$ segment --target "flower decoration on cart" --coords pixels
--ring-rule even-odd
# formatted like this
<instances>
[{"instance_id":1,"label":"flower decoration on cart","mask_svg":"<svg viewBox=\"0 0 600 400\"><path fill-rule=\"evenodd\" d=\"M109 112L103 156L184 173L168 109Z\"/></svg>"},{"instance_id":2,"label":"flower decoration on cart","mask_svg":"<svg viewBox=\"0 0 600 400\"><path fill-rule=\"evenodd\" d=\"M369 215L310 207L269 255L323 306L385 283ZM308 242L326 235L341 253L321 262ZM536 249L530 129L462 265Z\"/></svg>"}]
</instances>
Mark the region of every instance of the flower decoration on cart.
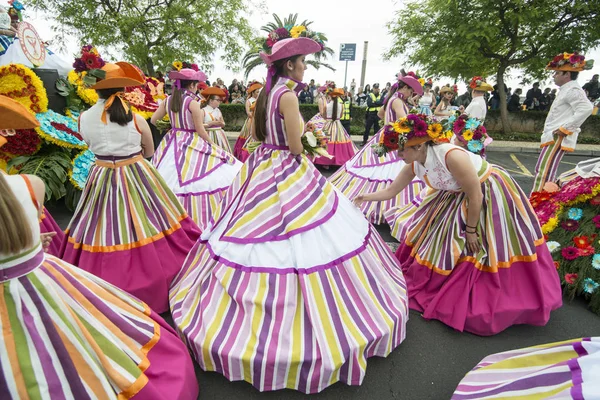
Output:
<instances>
[{"instance_id":1,"label":"flower decoration on cart","mask_svg":"<svg viewBox=\"0 0 600 400\"><path fill-rule=\"evenodd\" d=\"M77 155L72 162L72 168L69 174L69 178L74 187L82 191L88 178L91 167L95 162L96 160L94 153L89 150L85 150Z\"/></svg>"},{"instance_id":2,"label":"flower decoration on cart","mask_svg":"<svg viewBox=\"0 0 600 400\"><path fill-rule=\"evenodd\" d=\"M9 64L0 67L0 94L4 95L22 104L33 113L38 113L48 111L48 99L46 90L40 78L29 68L21 64Z\"/></svg>"},{"instance_id":3,"label":"flower decoration on cart","mask_svg":"<svg viewBox=\"0 0 600 400\"><path fill-rule=\"evenodd\" d=\"M383 133L379 142L373 145L372 149L374 153L381 157L389 152L402 149L406 146L411 146L428 141L432 141L436 143L441 143L448 142L452 135L452 131L444 131L442 124L435 122L428 116L411 112L407 117L400 118L392 123L385 125Z\"/></svg>"},{"instance_id":4,"label":"flower decoration on cart","mask_svg":"<svg viewBox=\"0 0 600 400\"><path fill-rule=\"evenodd\" d=\"M485 148L494 140L487 135L487 131L482 122L482 121L476 118L471 118L466 114L461 114L457 112L447 119L443 121L444 129L448 131L452 131L458 141L472 153L480 155L485 153Z\"/></svg>"}]
</instances>

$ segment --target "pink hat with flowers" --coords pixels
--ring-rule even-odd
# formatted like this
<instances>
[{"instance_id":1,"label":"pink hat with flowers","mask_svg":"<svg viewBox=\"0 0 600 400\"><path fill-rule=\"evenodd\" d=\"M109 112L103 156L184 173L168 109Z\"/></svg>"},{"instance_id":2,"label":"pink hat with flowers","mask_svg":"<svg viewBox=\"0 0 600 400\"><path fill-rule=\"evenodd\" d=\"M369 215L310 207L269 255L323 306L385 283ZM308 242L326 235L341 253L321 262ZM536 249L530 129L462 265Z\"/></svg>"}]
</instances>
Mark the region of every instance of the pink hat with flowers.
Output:
<instances>
[{"instance_id":1,"label":"pink hat with flowers","mask_svg":"<svg viewBox=\"0 0 600 400\"><path fill-rule=\"evenodd\" d=\"M419 95L423 95L423 88L418 76L414 72L410 72L406 73L403 69L398 75L397 73L397 78L398 82L402 82L406 84L411 88L412 88L415 93Z\"/></svg>"},{"instance_id":2,"label":"pink hat with flowers","mask_svg":"<svg viewBox=\"0 0 600 400\"><path fill-rule=\"evenodd\" d=\"M196 71L192 69L186 68L178 71L174 70L168 73L169 79L174 80L181 80L202 81L206 81L207 77L202 71Z\"/></svg>"},{"instance_id":3,"label":"pink hat with flowers","mask_svg":"<svg viewBox=\"0 0 600 400\"><path fill-rule=\"evenodd\" d=\"M297 55L306 55L316 53L322 50L322 45L312 39L303 37L297 38L288 38L277 41L272 47L270 55L265 52L260 52L260 56L265 63L270 67L274 61L285 59Z\"/></svg>"}]
</instances>

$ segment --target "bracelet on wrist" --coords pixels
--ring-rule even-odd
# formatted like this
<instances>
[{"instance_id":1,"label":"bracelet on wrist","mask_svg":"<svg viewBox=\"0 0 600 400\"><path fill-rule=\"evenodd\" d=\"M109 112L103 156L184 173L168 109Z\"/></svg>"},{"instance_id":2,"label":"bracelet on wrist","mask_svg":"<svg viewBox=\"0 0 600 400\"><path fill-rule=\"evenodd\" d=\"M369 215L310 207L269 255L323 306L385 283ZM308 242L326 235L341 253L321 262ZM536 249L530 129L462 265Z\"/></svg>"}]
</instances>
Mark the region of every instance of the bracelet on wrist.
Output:
<instances>
[{"instance_id":1,"label":"bracelet on wrist","mask_svg":"<svg viewBox=\"0 0 600 400\"><path fill-rule=\"evenodd\" d=\"M467 228L477 229L477 225L475 226L471 226L467 224L466 225Z\"/></svg>"},{"instance_id":2,"label":"bracelet on wrist","mask_svg":"<svg viewBox=\"0 0 600 400\"><path fill-rule=\"evenodd\" d=\"M465 233L470 234L477 234L477 231L471 231L465 230Z\"/></svg>"}]
</instances>

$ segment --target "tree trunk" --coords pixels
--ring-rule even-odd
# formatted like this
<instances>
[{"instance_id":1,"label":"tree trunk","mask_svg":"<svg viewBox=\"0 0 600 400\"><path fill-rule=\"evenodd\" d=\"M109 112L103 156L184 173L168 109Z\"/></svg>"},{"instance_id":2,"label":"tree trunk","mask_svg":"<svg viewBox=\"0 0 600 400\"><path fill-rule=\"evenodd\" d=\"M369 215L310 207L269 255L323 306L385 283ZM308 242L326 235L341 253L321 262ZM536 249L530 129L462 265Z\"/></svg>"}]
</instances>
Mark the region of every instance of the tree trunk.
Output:
<instances>
[{"instance_id":1,"label":"tree trunk","mask_svg":"<svg viewBox=\"0 0 600 400\"><path fill-rule=\"evenodd\" d=\"M148 55L146 63L148 75L154 77L155 75L154 64L152 58L149 56Z\"/></svg>"},{"instance_id":2,"label":"tree trunk","mask_svg":"<svg viewBox=\"0 0 600 400\"><path fill-rule=\"evenodd\" d=\"M501 64L498 70L497 75L497 83L500 100L499 109L500 107L501 118L503 130L504 134L509 134L512 132L508 116L507 104L506 91L504 81L504 74L508 66Z\"/></svg>"}]
</instances>

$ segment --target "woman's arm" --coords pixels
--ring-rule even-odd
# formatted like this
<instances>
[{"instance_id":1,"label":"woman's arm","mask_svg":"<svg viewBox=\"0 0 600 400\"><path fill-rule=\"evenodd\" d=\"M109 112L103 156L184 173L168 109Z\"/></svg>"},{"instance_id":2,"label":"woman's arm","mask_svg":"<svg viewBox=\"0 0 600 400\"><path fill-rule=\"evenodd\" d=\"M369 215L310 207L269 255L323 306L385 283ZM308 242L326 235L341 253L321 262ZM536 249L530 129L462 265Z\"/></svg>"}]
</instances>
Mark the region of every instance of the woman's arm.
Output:
<instances>
[{"instance_id":1,"label":"woman's arm","mask_svg":"<svg viewBox=\"0 0 600 400\"><path fill-rule=\"evenodd\" d=\"M286 92L281 97L279 101L279 108L282 115L283 115L286 132L290 150L292 154L297 155L301 154L303 151L303 147L301 142L302 130L302 123L300 117L298 99L294 93L290 92Z\"/></svg>"},{"instance_id":2,"label":"woman's arm","mask_svg":"<svg viewBox=\"0 0 600 400\"><path fill-rule=\"evenodd\" d=\"M163 119L167 112L166 107L166 99L165 101L161 102L158 108L152 116L151 119L151 123L155 126L158 121Z\"/></svg>"},{"instance_id":3,"label":"woman's arm","mask_svg":"<svg viewBox=\"0 0 600 400\"><path fill-rule=\"evenodd\" d=\"M154 143L150 127L145 119L139 115L134 114L135 124L141 135L141 140L142 154L144 158L148 158L153 156L154 152Z\"/></svg>"},{"instance_id":4,"label":"woman's arm","mask_svg":"<svg viewBox=\"0 0 600 400\"><path fill-rule=\"evenodd\" d=\"M252 114L250 108L250 102L248 99L245 103L245 108L247 115L248 118L251 118L252 116Z\"/></svg>"},{"instance_id":5,"label":"woman's arm","mask_svg":"<svg viewBox=\"0 0 600 400\"><path fill-rule=\"evenodd\" d=\"M448 169L461 187L468 199L467 207L466 229L467 249L474 254L480 250L479 235L477 229L480 218L483 196L481 189L481 184L469 156L465 151L456 150L448 152L446 156L446 161Z\"/></svg>"},{"instance_id":6,"label":"woman's arm","mask_svg":"<svg viewBox=\"0 0 600 400\"><path fill-rule=\"evenodd\" d=\"M397 118L403 118L407 116L405 109L405 106L404 108L401 100L400 102L397 98L392 104L392 106Z\"/></svg>"},{"instance_id":7,"label":"woman's arm","mask_svg":"<svg viewBox=\"0 0 600 400\"><path fill-rule=\"evenodd\" d=\"M358 196L353 200L356 205L359 206L366 201L383 201L388 200L394 197L408 186L415 176L412 164L406 164L389 187L387 188L376 192Z\"/></svg>"},{"instance_id":8,"label":"woman's arm","mask_svg":"<svg viewBox=\"0 0 600 400\"><path fill-rule=\"evenodd\" d=\"M204 122L204 111L200 108L200 104L196 101L192 101L190 104L190 110L192 114L192 117L196 131L201 138L205 140L209 143L213 143L212 142L204 127L203 120Z\"/></svg>"},{"instance_id":9,"label":"woman's arm","mask_svg":"<svg viewBox=\"0 0 600 400\"><path fill-rule=\"evenodd\" d=\"M434 115L442 116L446 116L450 115L450 113L442 109L443 102L441 101L440 101L435 110Z\"/></svg>"}]
</instances>

